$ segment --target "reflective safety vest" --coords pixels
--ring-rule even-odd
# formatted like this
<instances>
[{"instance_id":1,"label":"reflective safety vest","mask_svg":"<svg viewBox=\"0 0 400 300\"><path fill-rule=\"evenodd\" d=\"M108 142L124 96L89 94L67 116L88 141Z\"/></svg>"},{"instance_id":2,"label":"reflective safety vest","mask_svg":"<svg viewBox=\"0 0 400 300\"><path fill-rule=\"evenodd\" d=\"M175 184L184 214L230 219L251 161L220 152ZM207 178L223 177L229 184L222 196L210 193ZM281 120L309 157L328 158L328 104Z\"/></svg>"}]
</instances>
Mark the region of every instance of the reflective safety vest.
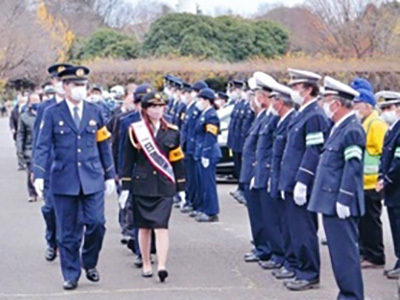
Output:
<instances>
[{"instance_id":1,"label":"reflective safety vest","mask_svg":"<svg viewBox=\"0 0 400 300\"><path fill-rule=\"evenodd\" d=\"M366 190L375 189L378 177L379 168L380 160L382 152L383 147L384 139L387 129L386 123L379 117L379 113L375 111L363 122L363 126L366 133L366 150L364 156L364 189Z\"/></svg>"}]
</instances>

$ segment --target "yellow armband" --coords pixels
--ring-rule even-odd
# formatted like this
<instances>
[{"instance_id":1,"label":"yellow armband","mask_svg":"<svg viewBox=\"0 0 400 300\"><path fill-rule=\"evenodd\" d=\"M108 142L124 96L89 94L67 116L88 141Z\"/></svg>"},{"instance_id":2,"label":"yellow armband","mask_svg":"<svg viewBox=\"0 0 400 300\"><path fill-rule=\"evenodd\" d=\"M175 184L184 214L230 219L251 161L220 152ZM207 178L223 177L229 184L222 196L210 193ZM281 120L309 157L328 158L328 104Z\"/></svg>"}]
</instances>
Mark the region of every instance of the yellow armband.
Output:
<instances>
[{"instance_id":1,"label":"yellow armband","mask_svg":"<svg viewBox=\"0 0 400 300\"><path fill-rule=\"evenodd\" d=\"M106 140L111 137L111 133L107 130L106 126L104 126L98 130L97 133L97 142L102 142Z\"/></svg>"},{"instance_id":2,"label":"yellow armband","mask_svg":"<svg viewBox=\"0 0 400 300\"><path fill-rule=\"evenodd\" d=\"M184 158L184 154L181 148L182 147L179 147L175 149L170 151L169 154L169 161L172 162L176 162L183 159Z\"/></svg>"},{"instance_id":3,"label":"yellow armband","mask_svg":"<svg viewBox=\"0 0 400 300\"><path fill-rule=\"evenodd\" d=\"M206 132L209 132L213 134L213 135L217 135L218 133L218 126L211 124L207 124L206 127Z\"/></svg>"}]
</instances>

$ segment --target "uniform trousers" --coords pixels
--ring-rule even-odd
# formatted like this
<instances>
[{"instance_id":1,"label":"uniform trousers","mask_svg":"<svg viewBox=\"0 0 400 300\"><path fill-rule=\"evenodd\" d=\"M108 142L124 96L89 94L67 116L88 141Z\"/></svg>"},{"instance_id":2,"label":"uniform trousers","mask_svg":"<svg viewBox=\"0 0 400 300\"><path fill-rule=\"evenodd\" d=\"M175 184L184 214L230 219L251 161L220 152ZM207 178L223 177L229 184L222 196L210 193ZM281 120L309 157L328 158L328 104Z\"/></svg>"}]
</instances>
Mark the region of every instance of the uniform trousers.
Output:
<instances>
[{"instance_id":1,"label":"uniform trousers","mask_svg":"<svg viewBox=\"0 0 400 300\"><path fill-rule=\"evenodd\" d=\"M329 216L323 215L323 224L325 229L332 266L336 282L339 288L338 300L363 300L364 298L362 274L361 273L360 259L358 243L358 235L357 220L352 217L342 220L335 216Z\"/></svg>"},{"instance_id":2,"label":"uniform trousers","mask_svg":"<svg viewBox=\"0 0 400 300\"><path fill-rule=\"evenodd\" d=\"M56 213L57 227L58 232L57 237L60 255L62 273L65 280L78 281L81 274L81 268L87 269L91 269L96 267L99 257L105 232L104 199L104 190L96 193L85 195L82 192L76 196L62 195L54 194L54 204ZM80 252L83 230L85 230L85 234L81 256ZM80 222L80 206L82 213L82 222Z\"/></svg>"},{"instance_id":3,"label":"uniform trousers","mask_svg":"<svg viewBox=\"0 0 400 300\"><path fill-rule=\"evenodd\" d=\"M308 280L306 281L318 280L320 276L320 266L319 243L317 234L318 226L317 214L307 210L307 205L299 206L294 202L293 193L285 192L285 201L287 201L288 217L288 223L291 239L291 246L296 256L297 266L295 271L296 275L296 279L301 280Z\"/></svg>"},{"instance_id":4,"label":"uniform trousers","mask_svg":"<svg viewBox=\"0 0 400 300\"><path fill-rule=\"evenodd\" d=\"M211 158L209 165L206 169L200 162L201 179L199 180L203 180L203 193L202 200L203 198L201 209L200 211L209 216L214 216L219 214L219 203L217 190L216 175L216 166L220 159L218 158Z\"/></svg>"},{"instance_id":5,"label":"uniform trousers","mask_svg":"<svg viewBox=\"0 0 400 300\"><path fill-rule=\"evenodd\" d=\"M45 231L45 238L48 246L56 250L57 246L56 233L57 235L56 226L56 218L54 206L54 202L53 195L49 189L49 181L45 179L44 186L44 190L43 194L44 202L43 206L41 208L42 214L45 221L46 228Z\"/></svg>"},{"instance_id":6,"label":"uniform trousers","mask_svg":"<svg viewBox=\"0 0 400 300\"><path fill-rule=\"evenodd\" d=\"M364 190L366 210L364 216L361 217L359 222L360 242L360 252L362 257L369 262L380 265L385 265L385 257L383 239L383 233L381 217L382 211L382 194L377 192L374 190Z\"/></svg>"},{"instance_id":7,"label":"uniform trousers","mask_svg":"<svg viewBox=\"0 0 400 300\"><path fill-rule=\"evenodd\" d=\"M390 226L392 234L393 243L395 252L395 255L397 259L394 269L400 268L400 207L387 207L387 208L389 219Z\"/></svg>"},{"instance_id":8,"label":"uniform trousers","mask_svg":"<svg viewBox=\"0 0 400 300\"><path fill-rule=\"evenodd\" d=\"M184 162L185 172L186 183L185 187L186 191L186 205L189 206L193 206L193 203L196 196L196 166L194 158L192 154L185 154Z\"/></svg>"}]
</instances>

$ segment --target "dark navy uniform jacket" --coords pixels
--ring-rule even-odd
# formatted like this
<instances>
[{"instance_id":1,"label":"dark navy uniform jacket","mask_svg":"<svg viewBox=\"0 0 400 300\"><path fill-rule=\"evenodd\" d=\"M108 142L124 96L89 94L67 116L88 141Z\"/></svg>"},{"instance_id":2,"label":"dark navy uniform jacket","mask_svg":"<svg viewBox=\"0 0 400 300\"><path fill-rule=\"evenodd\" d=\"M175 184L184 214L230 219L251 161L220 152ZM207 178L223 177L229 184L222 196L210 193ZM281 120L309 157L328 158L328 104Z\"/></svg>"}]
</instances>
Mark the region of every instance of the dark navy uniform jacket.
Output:
<instances>
[{"instance_id":1,"label":"dark navy uniform jacket","mask_svg":"<svg viewBox=\"0 0 400 300\"><path fill-rule=\"evenodd\" d=\"M77 196L82 191L84 195L95 193L104 190L104 180L114 178L115 174L109 141L110 134L105 127L103 117L99 108L93 104L83 101L83 107L82 116L79 130L75 125L67 104L65 100L46 109L40 129L35 155L34 174L35 178L44 178L46 171L46 164L50 156L51 149L54 148L54 160L51 167L50 184L52 192L55 194Z\"/></svg>"},{"instance_id":2,"label":"dark navy uniform jacket","mask_svg":"<svg viewBox=\"0 0 400 300\"><path fill-rule=\"evenodd\" d=\"M233 151L235 135L235 130L237 127L236 122L237 124L238 118L238 116L240 112L241 107L243 104L243 102L241 101L237 101L234 105L234 107L231 113L229 126L228 129L228 133L227 144L228 148L232 149Z\"/></svg>"},{"instance_id":3,"label":"dark navy uniform jacket","mask_svg":"<svg viewBox=\"0 0 400 300\"><path fill-rule=\"evenodd\" d=\"M177 106L174 114L172 117L172 123L175 125L180 129L182 128L182 125L185 119L185 116L187 105L181 102L179 102Z\"/></svg>"},{"instance_id":4,"label":"dark navy uniform jacket","mask_svg":"<svg viewBox=\"0 0 400 300\"><path fill-rule=\"evenodd\" d=\"M195 149L195 131L196 125L201 114L200 110L196 106L195 101L188 105L184 123L182 127L181 134L181 142L182 148L185 154L194 155Z\"/></svg>"},{"instance_id":5,"label":"dark navy uniform jacket","mask_svg":"<svg viewBox=\"0 0 400 300\"><path fill-rule=\"evenodd\" d=\"M321 213L325 215L336 216L336 203L338 202L349 207L352 216L356 217L364 215L365 210L363 180L363 159L366 141L365 132L361 124L353 113L352 115L344 120L337 128L333 127L332 132L326 142L318 165L313 192L309 204L308 209L313 212Z\"/></svg>"},{"instance_id":6,"label":"dark navy uniform jacket","mask_svg":"<svg viewBox=\"0 0 400 300\"><path fill-rule=\"evenodd\" d=\"M388 131L386 134L384 144L379 171L379 180L384 180L384 197L385 205L389 207L400 207L400 121L397 121Z\"/></svg>"},{"instance_id":7,"label":"dark navy uniform jacket","mask_svg":"<svg viewBox=\"0 0 400 300\"><path fill-rule=\"evenodd\" d=\"M241 126L240 131L240 144L239 146L243 153L243 149L246 138L253 123L255 116L255 115L252 109L251 110L250 102L246 102L244 106L244 115Z\"/></svg>"},{"instance_id":8,"label":"dark navy uniform jacket","mask_svg":"<svg viewBox=\"0 0 400 300\"><path fill-rule=\"evenodd\" d=\"M40 104L38 108L36 117L34 125L33 140L33 149L32 156L34 160L35 155L35 151L37 144L38 139L37 138L39 134L40 128L40 124L42 123L45 110L49 107L56 104L56 98L54 97ZM46 171L46 172L44 179L49 181L50 177L50 171L52 162L54 157L54 153L51 152L51 155L50 155L45 167Z\"/></svg>"},{"instance_id":9,"label":"dark navy uniform jacket","mask_svg":"<svg viewBox=\"0 0 400 300\"><path fill-rule=\"evenodd\" d=\"M283 155L284 150L286 145L289 125L294 117L296 117L297 113L294 109L288 112L284 119L280 118L280 119L274 133L274 138L272 150L271 166L270 181L270 193L271 197L275 198L280 198L280 193L279 186L280 176L285 176L285 172L281 172L281 163Z\"/></svg>"},{"instance_id":10,"label":"dark navy uniform jacket","mask_svg":"<svg viewBox=\"0 0 400 300\"><path fill-rule=\"evenodd\" d=\"M312 188L316 170L321 152L329 130L329 123L323 111L316 100L304 107L292 121L289 127L287 142L282 160L282 164L281 168L283 176L282 175L279 185L279 190L287 192L293 192L296 183L300 182L306 185L308 194L312 193Z\"/></svg>"},{"instance_id":11,"label":"dark navy uniform jacket","mask_svg":"<svg viewBox=\"0 0 400 300\"><path fill-rule=\"evenodd\" d=\"M196 125L195 132L195 154L194 156L195 160L199 160L203 157L209 159L217 159L222 157L222 153L217 139L219 131L220 125L220 121L216 111L212 106L205 111L201 115Z\"/></svg>"},{"instance_id":12,"label":"dark navy uniform jacket","mask_svg":"<svg viewBox=\"0 0 400 300\"><path fill-rule=\"evenodd\" d=\"M170 181L163 175L151 164L142 150L137 146L137 142L131 129L129 129L128 137L125 142L124 149L122 188L124 190L130 190L135 195L150 197L170 197L174 196L179 192L185 190L185 182L183 160L183 154L180 145L180 134L177 127L169 123L167 128L160 128L157 133L154 139L156 144L163 155L168 158L173 168L176 184Z\"/></svg>"},{"instance_id":13,"label":"dark navy uniform jacket","mask_svg":"<svg viewBox=\"0 0 400 300\"><path fill-rule=\"evenodd\" d=\"M259 132L259 136L257 144L256 156L255 173L255 179L254 188L260 189L267 188L267 184L270 176L271 162L273 141L273 137L279 118L278 116L274 116L271 112L267 112L267 116L263 121L262 127Z\"/></svg>"},{"instance_id":14,"label":"dark navy uniform jacket","mask_svg":"<svg viewBox=\"0 0 400 300\"><path fill-rule=\"evenodd\" d=\"M266 117L266 111L264 110L259 113L259 115L255 119L249 131L244 144L242 156L242 165L240 177L240 183L250 183L251 179L253 178L255 173L254 168L255 170L256 157L257 143L259 135L259 131L260 131L262 127L263 121Z\"/></svg>"},{"instance_id":15,"label":"dark navy uniform jacket","mask_svg":"<svg viewBox=\"0 0 400 300\"><path fill-rule=\"evenodd\" d=\"M242 137L243 124L246 117L247 109L247 103L249 103L245 100L241 100L240 103L236 117L235 125L233 129L233 142L232 151L242 153L243 147Z\"/></svg>"}]
</instances>

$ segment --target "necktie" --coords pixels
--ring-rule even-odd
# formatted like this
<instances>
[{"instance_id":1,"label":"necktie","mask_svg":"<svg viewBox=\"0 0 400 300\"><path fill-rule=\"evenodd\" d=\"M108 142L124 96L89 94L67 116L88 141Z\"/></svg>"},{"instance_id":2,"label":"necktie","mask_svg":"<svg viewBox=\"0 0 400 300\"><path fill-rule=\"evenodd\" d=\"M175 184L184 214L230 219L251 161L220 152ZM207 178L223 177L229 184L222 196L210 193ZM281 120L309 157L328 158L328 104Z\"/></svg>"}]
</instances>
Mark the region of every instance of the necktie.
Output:
<instances>
[{"instance_id":1,"label":"necktie","mask_svg":"<svg viewBox=\"0 0 400 300\"><path fill-rule=\"evenodd\" d=\"M76 105L73 109L74 110L74 114L73 116L75 124L78 130L80 127L80 121L81 121L78 113L79 109Z\"/></svg>"}]
</instances>

